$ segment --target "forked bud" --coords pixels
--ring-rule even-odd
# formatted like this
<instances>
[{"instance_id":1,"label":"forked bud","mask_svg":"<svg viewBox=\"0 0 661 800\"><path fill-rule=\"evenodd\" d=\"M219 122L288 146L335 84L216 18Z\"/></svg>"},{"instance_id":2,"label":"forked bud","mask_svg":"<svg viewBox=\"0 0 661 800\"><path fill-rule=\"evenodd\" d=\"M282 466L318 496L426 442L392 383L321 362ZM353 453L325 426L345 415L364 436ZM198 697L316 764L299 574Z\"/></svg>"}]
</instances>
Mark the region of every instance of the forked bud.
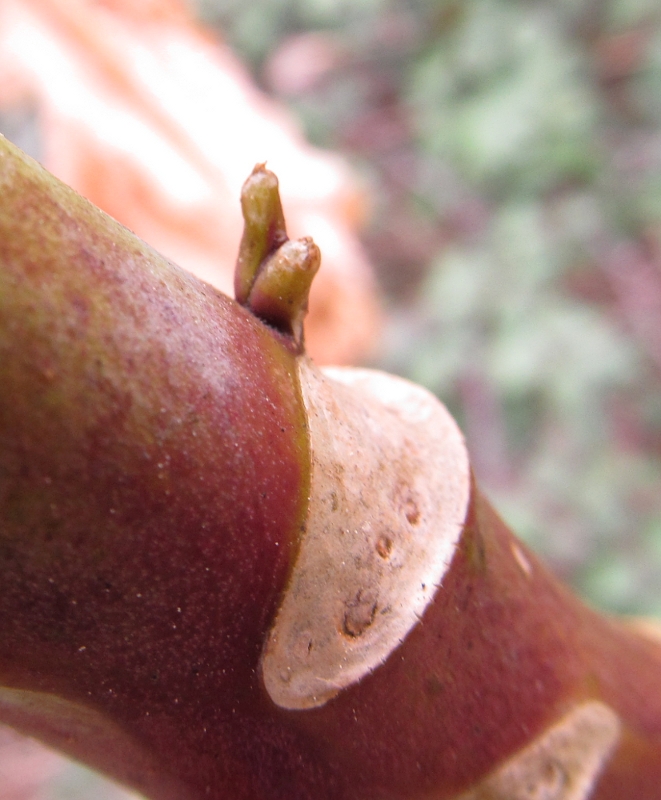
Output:
<instances>
[{"instance_id":1,"label":"forked bud","mask_svg":"<svg viewBox=\"0 0 661 800\"><path fill-rule=\"evenodd\" d=\"M276 176L258 163L242 188L241 203L245 227L240 247L235 276L235 294L237 301L248 308L255 316L292 339L296 352L303 352L303 320L307 312L310 287L321 262L320 250L309 236L298 240L288 240Z\"/></svg>"}]
</instances>

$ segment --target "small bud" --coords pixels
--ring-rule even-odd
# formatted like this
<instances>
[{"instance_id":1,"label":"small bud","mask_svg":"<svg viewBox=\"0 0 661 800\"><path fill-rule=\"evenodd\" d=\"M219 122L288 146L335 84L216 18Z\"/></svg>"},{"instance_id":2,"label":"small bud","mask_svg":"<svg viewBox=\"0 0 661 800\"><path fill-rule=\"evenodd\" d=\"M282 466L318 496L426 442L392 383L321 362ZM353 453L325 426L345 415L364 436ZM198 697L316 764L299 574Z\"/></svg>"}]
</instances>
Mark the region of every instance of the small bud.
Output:
<instances>
[{"instance_id":1,"label":"small bud","mask_svg":"<svg viewBox=\"0 0 661 800\"><path fill-rule=\"evenodd\" d=\"M299 240L290 240L285 243L265 261L256 278L249 296L247 305L255 315L284 333L293 336L295 343L301 347L303 335L303 320L307 311L309 293L312 281L320 265L321 256L319 249L309 236Z\"/></svg>"},{"instance_id":2,"label":"small bud","mask_svg":"<svg viewBox=\"0 0 661 800\"><path fill-rule=\"evenodd\" d=\"M244 229L237 261L234 284L236 301L245 306L260 267L265 259L287 240L287 236L283 211L278 190L278 180L274 173L266 169L264 164L257 164L243 186L241 194L241 204L244 221Z\"/></svg>"},{"instance_id":3,"label":"small bud","mask_svg":"<svg viewBox=\"0 0 661 800\"><path fill-rule=\"evenodd\" d=\"M238 302L248 308L255 316L293 339L294 344L299 353L303 348L303 321L308 308L308 298L312 281L319 268L321 257L319 249L309 236L295 241L287 239L285 224L276 176L262 165L258 164L243 186L241 202L245 225L235 272L235 295Z\"/></svg>"}]
</instances>

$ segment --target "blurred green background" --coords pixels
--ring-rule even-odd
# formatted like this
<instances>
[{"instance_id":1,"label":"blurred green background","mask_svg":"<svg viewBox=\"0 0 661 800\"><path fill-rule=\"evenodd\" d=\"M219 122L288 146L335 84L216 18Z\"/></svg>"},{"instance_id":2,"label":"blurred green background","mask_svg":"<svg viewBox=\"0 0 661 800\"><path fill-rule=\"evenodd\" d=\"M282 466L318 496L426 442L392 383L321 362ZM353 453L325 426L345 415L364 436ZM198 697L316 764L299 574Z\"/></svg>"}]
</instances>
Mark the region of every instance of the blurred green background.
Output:
<instances>
[{"instance_id":1,"label":"blurred green background","mask_svg":"<svg viewBox=\"0 0 661 800\"><path fill-rule=\"evenodd\" d=\"M294 109L311 141L346 153L364 179L374 203L365 238L388 308L387 337L375 365L402 374L432 389L451 408L466 434L478 479L512 527L593 603L613 611L661 615L661 8L657 0L461 0L198 0L200 18L213 25L249 65L259 85Z\"/></svg>"}]
</instances>

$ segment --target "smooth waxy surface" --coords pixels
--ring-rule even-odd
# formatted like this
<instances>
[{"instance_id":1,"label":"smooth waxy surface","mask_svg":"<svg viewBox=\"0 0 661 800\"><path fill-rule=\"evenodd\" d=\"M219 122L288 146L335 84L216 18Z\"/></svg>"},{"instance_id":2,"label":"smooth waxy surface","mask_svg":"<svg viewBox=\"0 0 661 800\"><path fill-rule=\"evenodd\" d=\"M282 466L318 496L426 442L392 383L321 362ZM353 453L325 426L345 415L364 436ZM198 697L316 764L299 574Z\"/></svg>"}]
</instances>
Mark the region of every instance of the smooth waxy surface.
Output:
<instances>
[{"instance_id":1,"label":"smooth waxy surface","mask_svg":"<svg viewBox=\"0 0 661 800\"><path fill-rule=\"evenodd\" d=\"M307 437L293 358L273 333L229 299L164 260L125 230L22 157L3 140L0 155L0 685L52 694L99 712L159 757L160 785L171 769L202 794L208 785L253 784L249 731L263 694L256 671L262 644L283 586L306 509L308 470ZM152 784L128 765L124 777L145 790ZM228 732L239 709L244 733Z\"/></svg>"}]
</instances>

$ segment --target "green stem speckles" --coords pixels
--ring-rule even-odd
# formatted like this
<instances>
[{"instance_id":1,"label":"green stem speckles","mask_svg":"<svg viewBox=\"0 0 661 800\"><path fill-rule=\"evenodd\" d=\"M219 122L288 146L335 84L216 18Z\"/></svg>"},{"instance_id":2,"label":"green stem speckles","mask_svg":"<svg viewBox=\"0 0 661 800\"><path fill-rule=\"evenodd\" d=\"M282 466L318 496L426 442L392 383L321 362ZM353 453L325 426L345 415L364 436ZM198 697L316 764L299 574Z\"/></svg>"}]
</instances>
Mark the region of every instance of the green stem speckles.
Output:
<instances>
[{"instance_id":1,"label":"green stem speckles","mask_svg":"<svg viewBox=\"0 0 661 800\"><path fill-rule=\"evenodd\" d=\"M292 338L297 350L303 351L303 320L307 311L309 293L312 281L320 265L320 250L308 236L299 240L288 240L276 176L258 163L242 188L241 202L245 225L238 256L235 277L235 294L237 301L266 323Z\"/></svg>"}]
</instances>

